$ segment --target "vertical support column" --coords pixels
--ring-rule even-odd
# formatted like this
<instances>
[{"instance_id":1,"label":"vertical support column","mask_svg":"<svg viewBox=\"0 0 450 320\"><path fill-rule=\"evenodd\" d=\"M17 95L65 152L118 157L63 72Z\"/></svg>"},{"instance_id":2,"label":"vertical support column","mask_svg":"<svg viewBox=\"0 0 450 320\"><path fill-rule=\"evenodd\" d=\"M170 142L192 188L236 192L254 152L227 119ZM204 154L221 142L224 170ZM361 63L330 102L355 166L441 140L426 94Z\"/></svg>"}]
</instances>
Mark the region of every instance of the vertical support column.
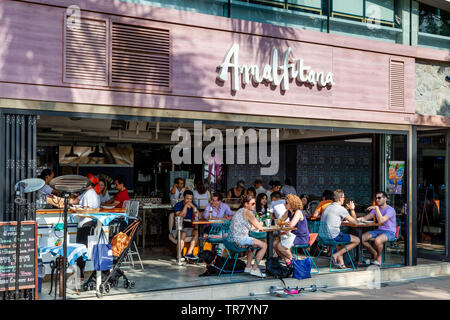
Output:
<instances>
[{"instance_id":1,"label":"vertical support column","mask_svg":"<svg viewBox=\"0 0 450 320\"><path fill-rule=\"evenodd\" d=\"M450 227L450 217L449 213L450 213L449 207L450 195L449 189L450 179L450 167L449 163L450 155L450 129L447 130L446 143L447 147L446 148L446 160L445 171L446 181L445 179L446 193L445 197L446 209L445 217L446 221L445 228L446 251L446 258L445 256L446 261L450 261L450 239L449 235Z\"/></svg>"},{"instance_id":2,"label":"vertical support column","mask_svg":"<svg viewBox=\"0 0 450 320\"><path fill-rule=\"evenodd\" d=\"M410 266L413 265L417 265L417 130L416 126L411 126L407 136L407 156L408 172L407 176L408 208L408 212L406 224L407 228L407 238L405 244L405 264Z\"/></svg>"},{"instance_id":3,"label":"vertical support column","mask_svg":"<svg viewBox=\"0 0 450 320\"><path fill-rule=\"evenodd\" d=\"M402 32L397 39L397 43L408 45L417 46L418 40L418 31L419 21L418 12L419 6L418 1L414 0L400 0L398 10L396 10L397 14L400 18L401 22Z\"/></svg>"},{"instance_id":4,"label":"vertical support column","mask_svg":"<svg viewBox=\"0 0 450 320\"><path fill-rule=\"evenodd\" d=\"M32 141L31 146L31 166L32 164L31 171L31 177L36 177L37 155L37 117L38 116L34 115L29 117L33 118L32 119L31 124L31 133L32 131L31 137ZM33 193L32 196L33 204L33 206L32 213L33 211L32 220L36 220L36 193Z\"/></svg>"},{"instance_id":5,"label":"vertical support column","mask_svg":"<svg viewBox=\"0 0 450 320\"><path fill-rule=\"evenodd\" d=\"M11 162L10 148L11 140L10 132L11 122L11 116L6 114L5 121L5 177L4 202L5 208L5 212L4 216L6 221L10 221L10 213L11 209L10 204L10 192L9 188L10 186L11 172L10 168Z\"/></svg>"},{"instance_id":6,"label":"vertical support column","mask_svg":"<svg viewBox=\"0 0 450 320\"><path fill-rule=\"evenodd\" d=\"M5 182L6 161L5 144L6 144L4 140L0 142L0 181ZM0 221L6 221L5 212L6 214L5 195L5 188L3 188L0 192ZM0 109L0 137L6 138L6 131L5 117L2 111Z\"/></svg>"}]
</instances>

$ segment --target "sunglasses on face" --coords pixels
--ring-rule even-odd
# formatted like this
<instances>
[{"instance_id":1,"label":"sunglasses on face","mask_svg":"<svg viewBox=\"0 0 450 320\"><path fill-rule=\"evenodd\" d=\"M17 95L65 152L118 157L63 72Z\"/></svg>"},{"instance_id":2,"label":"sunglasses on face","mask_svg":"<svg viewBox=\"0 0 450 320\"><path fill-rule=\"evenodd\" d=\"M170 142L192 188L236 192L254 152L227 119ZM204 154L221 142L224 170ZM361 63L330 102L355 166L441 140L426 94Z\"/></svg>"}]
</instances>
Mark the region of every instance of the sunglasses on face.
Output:
<instances>
[{"instance_id":1,"label":"sunglasses on face","mask_svg":"<svg viewBox=\"0 0 450 320\"><path fill-rule=\"evenodd\" d=\"M383 199L383 197L376 197L377 200L379 200Z\"/></svg>"},{"instance_id":2,"label":"sunglasses on face","mask_svg":"<svg viewBox=\"0 0 450 320\"><path fill-rule=\"evenodd\" d=\"M256 203L254 202L252 203L248 203L252 206L256 205Z\"/></svg>"}]
</instances>

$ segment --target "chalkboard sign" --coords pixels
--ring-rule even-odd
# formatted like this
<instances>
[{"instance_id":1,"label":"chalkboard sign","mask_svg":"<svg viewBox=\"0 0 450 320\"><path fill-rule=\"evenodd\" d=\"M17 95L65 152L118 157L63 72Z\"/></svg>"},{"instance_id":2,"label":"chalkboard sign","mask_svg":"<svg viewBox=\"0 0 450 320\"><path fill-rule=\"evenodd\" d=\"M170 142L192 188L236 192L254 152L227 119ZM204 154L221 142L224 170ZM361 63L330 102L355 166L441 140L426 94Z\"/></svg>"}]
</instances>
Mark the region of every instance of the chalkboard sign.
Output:
<instances>
[{"instance_id":1,"label":"chalkboard sign","mask_svg":"<svg viewBox=\"0 0 450 320\"><path fill-rule=\"evenodd\" d=\"M37 244L36 239L37 229L35 221L25 221L21 223L20 250L19 289L31 289L35 288L37 274L36 270L37 266ZM17 222L0 222L0 291L15 290L16 272L16 248Z\"/></svg>"}]
</instances>

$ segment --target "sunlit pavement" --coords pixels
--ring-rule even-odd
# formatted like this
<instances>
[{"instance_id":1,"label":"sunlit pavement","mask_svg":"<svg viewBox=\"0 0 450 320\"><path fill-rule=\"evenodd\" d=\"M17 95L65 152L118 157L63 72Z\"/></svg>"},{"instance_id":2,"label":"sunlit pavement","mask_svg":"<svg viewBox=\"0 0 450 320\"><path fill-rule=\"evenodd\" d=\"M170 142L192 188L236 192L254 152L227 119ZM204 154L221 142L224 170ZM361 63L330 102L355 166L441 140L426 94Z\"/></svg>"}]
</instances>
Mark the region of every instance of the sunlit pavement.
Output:
<instances>
[{"instance_id":1,"label":"sunlit pavement","mask_svg":"<svg viewBox=\"0 0 450 320\"><path fill-rule=\"evenodd\" d=\"M304 292L297 295L293 295L286 297L277 297L269 295L260 295L253 297L242 297L237 300L245 299L254 300L264 299L268 300L336 300L340 299L347 300L375 300L450 300L450 276L444 277L436 277L383 283L377 289L369 289L368 287L350 288L332 288L320 289L315 292Z\"/></svg>"}]
</instances>

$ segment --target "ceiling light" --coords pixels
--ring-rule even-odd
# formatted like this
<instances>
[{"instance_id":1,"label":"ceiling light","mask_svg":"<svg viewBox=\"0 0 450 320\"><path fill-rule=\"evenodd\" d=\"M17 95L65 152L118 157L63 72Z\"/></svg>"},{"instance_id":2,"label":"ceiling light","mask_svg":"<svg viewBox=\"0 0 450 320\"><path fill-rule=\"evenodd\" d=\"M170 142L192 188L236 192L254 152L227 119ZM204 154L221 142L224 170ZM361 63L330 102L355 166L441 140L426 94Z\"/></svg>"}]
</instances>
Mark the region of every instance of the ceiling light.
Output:
<instances>
[{"instance_id":1,"label":"ceiling light","mask_svg":"<svg viewBox=\"0 0 450 320\"><path fill-rule=\"evenodd\" d=\"M105 154L104 154L99 151L99 147L100 146L96 145L94 152L90 153L88 156L88 157L93 158L93 157L97 158L101 158L105 157Z\"/></svg>"},{"instance_id":2,"label":"ceiling light","mask_svg":"<svg viewBox=\"0 0 450 320\"><path fill-rule=\"evenodd\" d=\"M72 145L69 153L64 156L64 158L78 158L79 156L79 155L74 153L74 146Z\"/></svg>"}]
</instances>

